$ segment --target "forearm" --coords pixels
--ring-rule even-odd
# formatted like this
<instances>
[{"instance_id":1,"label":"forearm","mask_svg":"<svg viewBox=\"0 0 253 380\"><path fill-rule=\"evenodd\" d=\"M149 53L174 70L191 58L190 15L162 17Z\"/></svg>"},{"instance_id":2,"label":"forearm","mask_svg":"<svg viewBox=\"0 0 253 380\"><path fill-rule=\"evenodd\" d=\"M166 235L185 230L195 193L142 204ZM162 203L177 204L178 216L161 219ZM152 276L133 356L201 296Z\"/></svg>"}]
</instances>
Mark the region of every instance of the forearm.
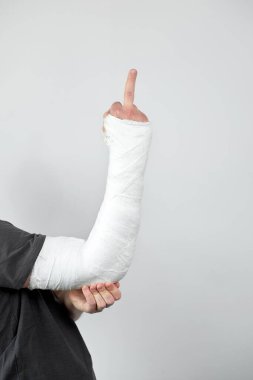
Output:
<instances>
[{"instance_id":1,"label":"forearm","mask_svg":"<svg viewBox=\"0 0 253 380\"><path fill-rule=\"evenodd\" d=\"M94 282L119 281L126 273L132 261L140 224L141 208L141 202L143 191L144 175L152 132L150 122L137 122L125 120L121 120L109 115L105 120L106 133L105 140L110 149L109 165L105 195L94 225L87 240L68 237L47 237L34 267L32 274L29 288L54 289L60 289L65 290L77 288L81 285Z\"/></svg>"}]
</instances>

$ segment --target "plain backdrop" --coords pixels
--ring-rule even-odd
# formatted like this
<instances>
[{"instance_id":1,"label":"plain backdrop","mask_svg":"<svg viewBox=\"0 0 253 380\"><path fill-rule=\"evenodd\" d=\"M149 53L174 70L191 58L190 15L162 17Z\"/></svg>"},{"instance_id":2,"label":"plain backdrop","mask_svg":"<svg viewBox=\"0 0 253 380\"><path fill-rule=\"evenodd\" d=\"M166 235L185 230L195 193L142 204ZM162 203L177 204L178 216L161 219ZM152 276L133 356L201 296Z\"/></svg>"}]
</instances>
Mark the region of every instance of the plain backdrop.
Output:
<instances>
[{"instance_id":1,"label":"plain backdrop","mask_svg":"<svg viewBox=\"0 0 253 380\"><path fill-rule=\"evenodd\" d=\"M252 110L253 66L253 3L249 1L148 1L15 0L0 0L0 217L27 231L56 236L87 237L94 223L104 195L109 154L101 133L103 113L116 101L122 101L126 76L130 68L138 69L135 103L153 122L153 139L146 171L141 224L134 260L129 272L121 281L122 298L111 307L98 314L83 314L77 324L91 354L98 380L251 380L253 376L253 291L253 203L252 199L253 185L253 114Z\"/></svg>"}]
</instances>

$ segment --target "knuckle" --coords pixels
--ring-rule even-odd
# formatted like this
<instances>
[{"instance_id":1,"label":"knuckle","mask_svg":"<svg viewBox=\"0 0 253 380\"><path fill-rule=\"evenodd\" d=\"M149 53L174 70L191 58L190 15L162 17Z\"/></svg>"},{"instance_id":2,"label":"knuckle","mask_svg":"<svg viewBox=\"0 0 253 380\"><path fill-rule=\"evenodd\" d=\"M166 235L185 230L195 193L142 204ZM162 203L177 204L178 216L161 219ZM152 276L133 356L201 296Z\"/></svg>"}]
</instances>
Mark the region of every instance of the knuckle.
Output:
<instances>
[{"instance_id":1,"label":"knuckle","mask_svg":"<svg viewBox=\"0 0 253 380\"><path fill-rule=\"evenodd\" d=\"M110 109L113 110L117 109L121 109L122 105L121 102L117 101L112 104Z\"/></svg>"},{"instance_id":2,"label":"knuckle","mask_svg":"<svg viewBox=\"0 0 253 380\"><path fill-rule=\"evenodd\" d=\"M126 118L131 120L132 119L134 118L134 112L130 109L131 110L127 109L124 114Z\"/></svg>"},{"instance_id":3,"label":"knuckle","mask_svg":"<svg viewBox=\"0 0 253 380\"><path fill-rule=\"evenodd\" d=\"M111 115L116 117L120 117L122 110L122 104L120 102L117 102L113 103L110 109L110 111Z\"/></svg>"}]
</instances>

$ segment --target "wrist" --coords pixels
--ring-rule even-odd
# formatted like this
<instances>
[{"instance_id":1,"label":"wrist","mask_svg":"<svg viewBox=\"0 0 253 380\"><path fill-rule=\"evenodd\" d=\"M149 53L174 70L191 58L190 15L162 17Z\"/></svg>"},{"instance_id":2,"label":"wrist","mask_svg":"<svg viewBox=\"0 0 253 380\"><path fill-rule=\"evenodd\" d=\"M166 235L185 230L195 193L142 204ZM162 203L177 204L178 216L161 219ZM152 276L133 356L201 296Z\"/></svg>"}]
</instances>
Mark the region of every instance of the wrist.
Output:
<instances>
[{"instance_id":1,"label":"wrist","mask_svg":"<svg viewBox=\"0 0 253 380\"><path fill-rule=\"evenodd\" d=\"M68 296L69 291L59 290L51 290L52 293L56 302L57 302L64 305L68 311L69 317L75 321L81 316L82 312L75 308L75 307L71 301Z\"/></svg>"},{"instance_id":2,"label":"wrist","mask_svg":"<svg viewBox=\"0 0 253 380\"><path fill-rule=\"evenodd\" d=\"M64 303L64 291L60 290L51 290L53 296L56 302L60 303Z\"/></svg>"}]
</instances>

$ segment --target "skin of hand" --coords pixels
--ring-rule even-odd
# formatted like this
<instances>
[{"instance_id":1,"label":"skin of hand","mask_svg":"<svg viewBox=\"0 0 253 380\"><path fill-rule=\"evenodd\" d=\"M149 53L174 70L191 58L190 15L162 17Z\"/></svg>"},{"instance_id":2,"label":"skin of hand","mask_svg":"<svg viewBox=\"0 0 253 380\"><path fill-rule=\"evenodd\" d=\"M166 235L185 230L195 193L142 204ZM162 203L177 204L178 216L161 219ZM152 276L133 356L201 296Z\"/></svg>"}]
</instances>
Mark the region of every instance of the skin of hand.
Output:
<instances>
[{"instance_id":1,"label":"skin of hand","mask_svg":"<svg viewBox=\"0 0 253 380\"><path fill-rule=\"evenodd\" d=\"M120 285L119 282L114 283L111 282L101 283L86 285L79 289L74 289L69 291L57 290L52 290L53 293L61 304L62 302L68 310L70 317L75 321L80 317L83 312L89 313L93 314L94 313L100 312L109 307L113 305L115 301L119 300L121 297L121 292L119 289Z\"/></svg>"},{"instance_id":2,"label":"skin of hand","mask_svg":"<svg viewBox=\"0 0 253 380\"><path fill-rule=\"evenodd\" d=\"M149 121L146 115L138 109L136 105L133 104L134 101L135 85L137 74L137 69L130 69L127 78L125 86L124 97L124 101L123 105L119 102L115 102L111 105L110 109L106 111L103 115L104 119L109 113L113 116L121 119L125 119L142 122L146 122ZM104 124L101 131L105 132Z\"/></svg>"}]
</instances>

